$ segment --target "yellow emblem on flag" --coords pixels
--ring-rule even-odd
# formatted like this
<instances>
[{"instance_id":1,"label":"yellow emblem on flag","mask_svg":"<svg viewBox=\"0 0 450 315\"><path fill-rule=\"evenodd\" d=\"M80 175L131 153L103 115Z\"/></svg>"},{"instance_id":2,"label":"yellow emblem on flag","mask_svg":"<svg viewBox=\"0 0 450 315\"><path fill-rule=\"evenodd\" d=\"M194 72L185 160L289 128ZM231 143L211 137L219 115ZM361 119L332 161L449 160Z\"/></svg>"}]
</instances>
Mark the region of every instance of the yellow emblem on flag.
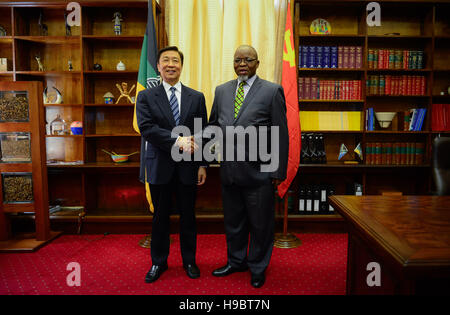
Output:
<instances>
[{"instance_id":1,"label":"yellow emblem on flag","mask_svg":"<svg viewBox=\"0 0 450 315\"><path fill-rule=\"evenodd\" d=\"M295 52L291 44L291 30L286 30L285 35L285 45L287 52L285 51L283 51L283 60L289 62L290 66L291 67L295 67Z\"/></svg>"}]
</instances>

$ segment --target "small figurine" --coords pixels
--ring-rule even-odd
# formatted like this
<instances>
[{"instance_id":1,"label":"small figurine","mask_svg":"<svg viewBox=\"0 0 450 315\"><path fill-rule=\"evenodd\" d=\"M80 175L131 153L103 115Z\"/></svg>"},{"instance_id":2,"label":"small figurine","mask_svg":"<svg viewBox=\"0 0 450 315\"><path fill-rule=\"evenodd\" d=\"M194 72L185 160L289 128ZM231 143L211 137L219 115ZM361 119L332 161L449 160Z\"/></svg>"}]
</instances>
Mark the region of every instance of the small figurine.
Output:
<instances>
[{"instance_id":1,"label":"small figurine","mask_svg":"<svg viewBox=\"0 0 450 315\"><path fill-rule=\"evenodd\" d=\"M69 25L67 20L68 14L66 13L64 13L65 24L66 36L72 36L71 29L70 25Z\"/></svg>"},{"instance_id":2,"label":"small figurine","mask_svg":"<svg viewBox=\"0 0 450 315\"><path fill-rule=\"evenodd\" d=\"M62 104L63 102L63 98L61 92L55 87L52 88L56 91L56 97L55 101L51 102L48 96L48 87L46 87L43 92L43 98L44 104Z\"/></svg>"},{"instance_id":3,"label":"small figurine","mask_svg":"<svg viewBox=\"0 0 450 315\"><path fill-rule=\"evenodd\" d=\"M6 36L7 34L6 29L5 31L5 27L4 29L0 24L0 36Z\"/></svg>"},{"instance_id":4,"label":"small figurine","mask_svg":"<svg viewBox=\"0 0 450 315\"><path fill-rule=\"evenodd\" d=\"M114 29L115 35L121 35L122 31L122 28L121 21L123 21L122 16L120 12L115 12L113 16L115 18L112 20L114 23Z\"/></svg>"},{"instance_id":5,"label":"small figurine","mask_svg":"<svg viewBox=\"0 0 450 315\"><path fill-rule=\"evenodd\" d=\"M116 86L119 90L121 94L117 101L116 102L117 105L122 97L123 99L123 97L130 101L132 104L133 102L129 94L134 90L135 86L134 84L130 90L129 92L128 89L128 84L124 82L120 85L122 85L122 89L121 86L118 84L116 84Z\"/></svg>"},{"instance_id":6,"label":"small figurine","mask_svg":"<svg viewBox=\"0 0 450 315\"><path fill-rule=\"evenodd\" d=\"M97 71L101 71L102 70L102 66L100 64L96 63L95 63L93 67L94 70Z\"/></svg>"},{"instance_id":7,"label":"small figurine","mask_svg":"<svg viewBox=\"0 0 450 315\"><path fill-rule=\"evenodd\" d=\"M114 95L110 92L106 92L108 93L105 93L103 97L105 102L105 104L114 104Z\"/></svg>"},{"instance_id":8,"label":"small figurine","mask_svg":"<svg viewBox=\"0 0 450 315\"><path fill-rule=\"evenodd\" d=\"M40 13L38 23L40 31L40 35L43 36L47 36L48 34L48 29L47 25L43 23L43 12L41 9Z\"/></svg>"},{"instance_id":9,"label":"small figurine","mask_svg":"<svg viewBox=\"0 0 450 315\"><path fill-rule=\"evenodd\" d=\"M69 59L68 62L68 70L71 71L73 70L73 67L71 59Z\"/></svg>"},{"instance_id":10,"label":"small figurine","mask_svg":"<svg viewBox=\"0 0 450 315\"><path fill-rule=\"evenodd\" d=\"M44 71L44 68L39 55L36 55L35 58L38 64L38 71Z\"/></svg>"},{"instance_id":11,"label":"small figurine","mask_svg":"<svg viewBox=\"0 0 450 315\"><path fill-rule=\"evenodd\" d=\"M116 65L116 69L119 71L125 71L126 69L126 68L125 64L121 61L118 61L120 62Z\"/></svg>"}]
</instances>

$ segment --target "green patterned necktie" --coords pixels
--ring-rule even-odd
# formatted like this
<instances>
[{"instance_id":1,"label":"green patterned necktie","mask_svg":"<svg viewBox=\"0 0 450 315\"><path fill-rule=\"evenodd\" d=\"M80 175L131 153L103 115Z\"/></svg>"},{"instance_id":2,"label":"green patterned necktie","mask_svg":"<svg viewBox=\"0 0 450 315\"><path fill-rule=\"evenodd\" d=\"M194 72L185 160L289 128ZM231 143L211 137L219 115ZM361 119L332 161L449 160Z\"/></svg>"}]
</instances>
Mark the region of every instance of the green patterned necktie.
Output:
<instances>
[{"instance_id":1,"label":"green patterned necktie","mask_svg":"<svg viewBox=\"0 0 450 315\"><path fill-rule=\"evenodd\" d=\"M244 86L246 82L244 81L242 81L239 85L235 100L235 111L234 118L236 119L240 110L241 107L244 101Z\"/></svg>"}]
</instances>

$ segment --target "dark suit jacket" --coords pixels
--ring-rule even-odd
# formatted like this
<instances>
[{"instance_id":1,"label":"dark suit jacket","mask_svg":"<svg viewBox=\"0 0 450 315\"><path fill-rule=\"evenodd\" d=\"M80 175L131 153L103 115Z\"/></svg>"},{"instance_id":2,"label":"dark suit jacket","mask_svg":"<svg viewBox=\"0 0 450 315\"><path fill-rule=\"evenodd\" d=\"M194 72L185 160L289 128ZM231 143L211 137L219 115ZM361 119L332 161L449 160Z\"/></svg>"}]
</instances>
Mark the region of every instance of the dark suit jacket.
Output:
<instances>
[{"instance_id":1,"label":"dark suit jacket","mask_svg":"<svg viewBox=\"0 0 450 315\"><path fill-rule=\"evenodd\" d=\"M145 156L141 160L141 168L147 168L147 181L151 184L160 185L169 183L176 169L181 182L186 185L192 185L197 183L198 168L202 163L185 161L175 162L171 156L171 149L175 142L178 135L172 133L175 123L167 95L162 84L159 86L151 89L147 89L139 93L136 105L136 112L139 129L142 137L147 143L147 148L145 152ZM204 94L182 85L181 98L181 113L179 125L187 126L193 136L194 134L194 118L201 118L204 127L207 121L207 115Z\"/></svg>"},{"instance_id":2,"label":"dark suit jacket","mask_svg":"<svg viewBox=\"0 0 450 315\"><path fill-rule=\"evenodd\" d=\"M224 144L222 155L221 168L221 175L222 183L226 185L235 184L245 186L257 186L266 183L272 179L277 179L284 180L286 177L289 146L289 140L286 115L286 108L283 88L279 85L270 82L257 77L246 96L236 120L234 118L234 101L238 80L233 80L221 85L216 88L213 106L209 121L209 124L221 127L226 142L226 132L225 128L228 126L241 126L245 128L249 126L279 126L279 137L278 141L279 145L279 165L278 169L272 172L261 172L260 167L264 163L260 160L256 161L249 161L248 148L246 150L246 161L225 161L227 148ZM271 136L269 131L267 138L270 142ZM258 153L259 151L259 141L258 143Z\"/></svg>"}]
</instances>

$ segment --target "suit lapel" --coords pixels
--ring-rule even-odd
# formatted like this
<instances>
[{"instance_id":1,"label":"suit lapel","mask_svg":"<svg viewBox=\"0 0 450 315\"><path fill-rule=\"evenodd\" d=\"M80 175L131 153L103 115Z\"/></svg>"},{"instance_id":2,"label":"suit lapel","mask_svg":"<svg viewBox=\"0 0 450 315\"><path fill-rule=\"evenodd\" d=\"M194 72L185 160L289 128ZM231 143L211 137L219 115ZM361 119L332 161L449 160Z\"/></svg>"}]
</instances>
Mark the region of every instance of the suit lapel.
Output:
<instances>
[{"instance_id":1,"label":"suit lapel","mask_svg":"<svg viewBox=\"0 0 450 315\"><path fill-rule=\"evenodd\" d=\"M254 97L261 86L261 82L259 79L259 77L256 77L255 80L252 85L246 96L238 114L235 120L234 121L234 125L238 121L240 117ZM234 110L234 105L233 107L233 112Z\"/></svg>"},{"instance_id":2,"label":"suit lapel","mask_svg":"<svg viewBox=\"0 0 450 315\"><path fill-rule=\"evenodd\" d=\"M183 85L182 84L181 95L181 106L180 125L183 125L187 117L191 107L192 103L192 99L190 91Z\"/></svg>"},{"instance_id":3,"label":"suit lapel","mask_svg":"<svg viewBox=\"0 0 450 315\"><path fill-rule=\"evenodd\" d=\"M155 89L157 89L155 93L156 101L157 105L159 106L161 110L168 120L170 124L170 125L175 126L175 122L168 98L165 90L163 84L161 84Z\"/></svg>"}]
</instances>

